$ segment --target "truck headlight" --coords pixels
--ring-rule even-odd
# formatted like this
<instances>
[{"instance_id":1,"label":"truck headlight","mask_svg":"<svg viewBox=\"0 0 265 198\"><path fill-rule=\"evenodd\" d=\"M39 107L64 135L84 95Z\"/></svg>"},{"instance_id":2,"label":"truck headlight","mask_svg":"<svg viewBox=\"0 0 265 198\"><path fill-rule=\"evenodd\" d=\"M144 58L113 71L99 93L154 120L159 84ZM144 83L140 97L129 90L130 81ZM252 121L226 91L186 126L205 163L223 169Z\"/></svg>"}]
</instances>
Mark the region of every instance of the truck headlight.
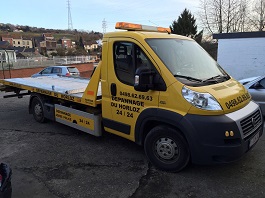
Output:
<instances>
[{"instance_id":1,"label":"truck headlight","mask_svg":"<svg viewBox=\"0 0 265 198\"><path fill-rule=\"evenodd\" d=\"M194 106L201 109L208 110L222 110L222 108L218 102L212 95L208 93L204 93L196 92L187 88L188 87L183 86L182 90L182 94L185 99Z\"/></svg>"}]
</instances>

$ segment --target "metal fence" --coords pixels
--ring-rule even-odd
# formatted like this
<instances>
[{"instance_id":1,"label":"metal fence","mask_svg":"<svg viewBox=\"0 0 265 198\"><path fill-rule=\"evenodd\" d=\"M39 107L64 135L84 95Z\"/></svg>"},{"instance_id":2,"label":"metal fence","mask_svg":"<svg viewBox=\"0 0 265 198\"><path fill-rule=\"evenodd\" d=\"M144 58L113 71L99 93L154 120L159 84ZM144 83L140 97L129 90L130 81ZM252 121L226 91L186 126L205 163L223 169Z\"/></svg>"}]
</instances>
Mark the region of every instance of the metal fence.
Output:
<instances>
[{"instance_id":1,"label":"metal fence","mask_svg":"<svg viewBox=\"0 0 265 198\"><path fill-rule=\"evenodd\" d=\"M54 65L65 65L72 64L83 63L96 62L94 61L98 58L95 56L65 56L61 57L55 56L53 58L49 58L41 56L42 57L37 57L24 59L18 58L14 61L0 61L0 70L12 69L29 68L35 67L39 67L43 66L44 67Z\"/></svg>"}]
</instances>

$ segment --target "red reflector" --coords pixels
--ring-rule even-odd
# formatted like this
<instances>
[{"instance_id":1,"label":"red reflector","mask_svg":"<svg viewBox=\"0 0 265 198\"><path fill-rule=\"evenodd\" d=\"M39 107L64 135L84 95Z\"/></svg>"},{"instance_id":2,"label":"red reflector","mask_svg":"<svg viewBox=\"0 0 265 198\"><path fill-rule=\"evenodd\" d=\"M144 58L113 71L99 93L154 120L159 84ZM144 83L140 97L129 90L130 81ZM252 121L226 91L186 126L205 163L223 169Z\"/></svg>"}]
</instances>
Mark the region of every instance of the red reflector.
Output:
<instances>
[{"instance_id":1,"label":"red reflector","mask_svg":"<svg viewBox=\"0 0 265 198\"><path fill-rule=\"evenodd\" d=\"M87 94L90 95L94 95L94 91L87 91Z\"/></svg>"},{"instance_id":2,"label":"red reflector","mask_svg":"<svg viewBox=\"0 0 265 198\"><path fill-rule=\"evenodd\" d=\"M66 73L66 76L70 76L70 73Z\"/></svg>"}]
</instances>

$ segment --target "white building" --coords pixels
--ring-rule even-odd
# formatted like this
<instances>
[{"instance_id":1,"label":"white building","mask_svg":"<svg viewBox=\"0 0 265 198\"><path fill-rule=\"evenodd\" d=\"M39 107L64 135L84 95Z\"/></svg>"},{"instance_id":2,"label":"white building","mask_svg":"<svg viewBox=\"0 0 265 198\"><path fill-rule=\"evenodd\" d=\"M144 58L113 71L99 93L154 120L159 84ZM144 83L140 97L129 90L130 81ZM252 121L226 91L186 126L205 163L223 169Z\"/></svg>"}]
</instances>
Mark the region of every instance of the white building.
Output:
<instances>
[{"instance_id":1,"label":"white building","mask_svg":"<svg viewBox=\"0 0 265 198\"><path fill-rule=\"evenodd\" d=\"M230 33L214 34L213 37L214 39L218 39L218 47L217 62L233 77L238 80L245 78L256 76L265 75L265 32L242 32L238 33Z\"/></svg>"}]
</instances>

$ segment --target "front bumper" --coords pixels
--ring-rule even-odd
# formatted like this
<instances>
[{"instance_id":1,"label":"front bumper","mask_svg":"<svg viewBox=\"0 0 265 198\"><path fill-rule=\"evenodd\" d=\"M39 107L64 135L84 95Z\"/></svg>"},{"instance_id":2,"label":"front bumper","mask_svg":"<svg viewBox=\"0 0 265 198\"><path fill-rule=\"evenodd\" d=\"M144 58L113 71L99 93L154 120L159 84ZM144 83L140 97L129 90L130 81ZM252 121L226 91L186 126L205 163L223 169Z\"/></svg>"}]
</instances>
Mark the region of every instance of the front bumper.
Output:
<instances>
[{"instance_id":1,"label":"front bumper","mask_svg":"<svg viewBox=\"0 0 265 198\"><path fill-rule=\"evenodd\" d=\"M225 163L235 161L239 159L257 143L259 138L263 133L263 118L259 106L255 103L251 101L248 105L241 109L231 113L219 116L209 116L193 115L189 114L183 117L181 124L185 132L191 151L192 162L198 164L206 164Z\"/></svg>"}]
</instances>

